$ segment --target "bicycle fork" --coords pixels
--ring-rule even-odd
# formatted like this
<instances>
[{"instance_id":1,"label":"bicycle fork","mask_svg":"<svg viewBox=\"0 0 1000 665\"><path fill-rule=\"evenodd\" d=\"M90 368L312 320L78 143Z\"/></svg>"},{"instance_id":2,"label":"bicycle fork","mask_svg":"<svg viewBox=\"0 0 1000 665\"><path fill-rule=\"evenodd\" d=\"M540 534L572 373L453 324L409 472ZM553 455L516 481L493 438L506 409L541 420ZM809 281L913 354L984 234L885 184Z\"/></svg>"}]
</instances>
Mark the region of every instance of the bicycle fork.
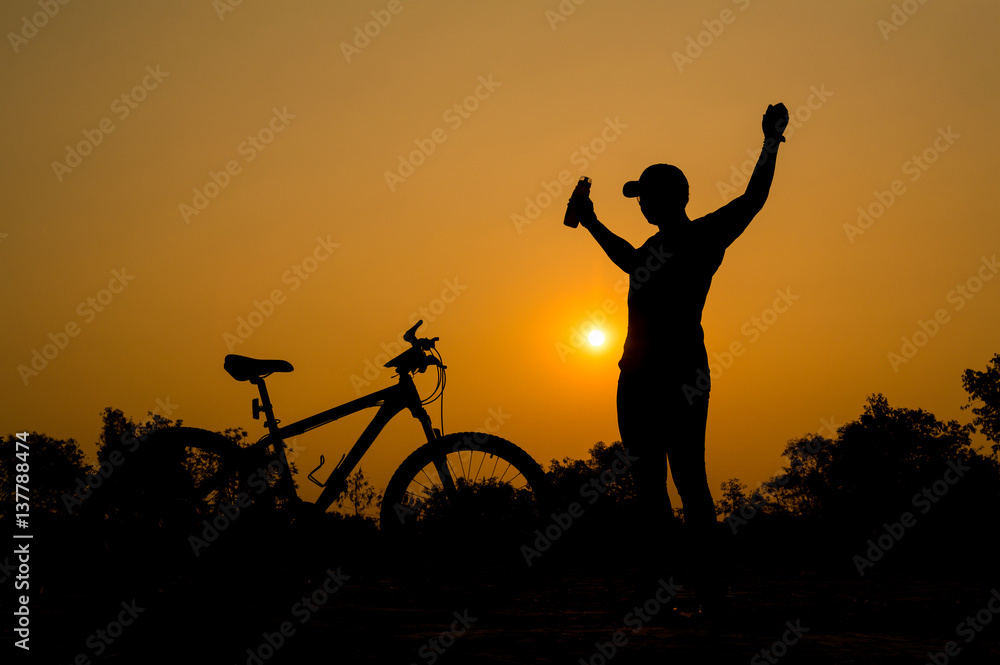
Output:
<instances>
[{"instance_id":1,"label":"bicycle fork","mask_svg":"<svg viewBox=\"0 0 1000 665\"><path fill-rule=\"evenodd\" d=\"M448 463L447 456L434 461L434 467L436 468L446 495L451 500L455 500L457 496L457 492L454 480ZM441 437L441 431L432 427L432 422L429 415L420 403L409 407L412 414L421 424L429 442Z\"/></svg>"}]
</instances>

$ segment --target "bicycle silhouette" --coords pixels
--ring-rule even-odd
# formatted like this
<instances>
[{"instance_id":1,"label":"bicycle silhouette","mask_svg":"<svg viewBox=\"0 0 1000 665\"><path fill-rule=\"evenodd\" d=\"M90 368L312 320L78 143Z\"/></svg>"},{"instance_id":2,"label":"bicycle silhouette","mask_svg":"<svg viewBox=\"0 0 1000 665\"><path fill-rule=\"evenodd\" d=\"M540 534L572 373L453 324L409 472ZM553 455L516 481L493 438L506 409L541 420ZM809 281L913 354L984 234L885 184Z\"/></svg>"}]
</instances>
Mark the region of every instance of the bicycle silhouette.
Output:
<instances>
[{"instance_id":1,"label":"bicycle silhouette","mask_svg":"<svg viewBox=\"0 0 1000 665\"><path fill-rule=\"evenodd\" d=\"M437 338L417 338L420 321L402 336L411 346L384 365L395 370L395 384L283 426L277 418L264 380L272 374L292 372L293 366L285 360L261 360L232 354L225 357L224 369L237 381L251 383L260 391L252 406L254 419L263 415L267 433L253 445L241 445L233 439L212 431L188 427L172 427L154 431L141 449L143 462L130 462L132 475L152 474L157 482L141 483L127 499L120 495L117 500L142 507L146 521L161 524L177 519L178 510L184 511L188 531L195 520L204 523L221 509L286 508L291 514L325 512L347 490L347 480L388 423L405 409L420 425L425 441L399 465L386 486L380 512L380 530L387 533L416 533L421 527L446 521L453 526L471 518L481 523L488 517L541 516L547 494L547 478L540 465L518 446L497 436L481 432L442 433L434 427L425 406L443 397L446 368L436 347ZM326 464L324 455L307 478L324 489L313 505L299 497L293 475L295 468L286 455L287 440L363 410L378 407L373 419L323 482L314 476ZM421 399L413 377L432 367L438 371L437 385L429 398ZM164 477L163 468L176 470Z\"/></svg>"}]
</instances>

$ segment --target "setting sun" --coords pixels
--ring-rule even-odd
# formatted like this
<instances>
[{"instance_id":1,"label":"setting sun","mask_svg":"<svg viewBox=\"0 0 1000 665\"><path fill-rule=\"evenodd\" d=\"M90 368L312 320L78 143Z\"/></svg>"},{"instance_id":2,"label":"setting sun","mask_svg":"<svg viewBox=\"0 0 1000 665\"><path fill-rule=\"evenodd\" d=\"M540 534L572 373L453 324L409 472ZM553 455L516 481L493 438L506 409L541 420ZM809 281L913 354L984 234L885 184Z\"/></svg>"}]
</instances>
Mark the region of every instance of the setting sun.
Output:
<instances>
[{"instance_id":1,"label":"setting sun","mask_svg":"<svg viewBox=\"0 0 1000 665\"><path fill-rule=\"evenodd\" d=\"M595 347L599 347L603 344L605 340L605 336L603 332L599 330L595 329L588 334L588 340L591 345Z\"/></svg>"}]
</instances>

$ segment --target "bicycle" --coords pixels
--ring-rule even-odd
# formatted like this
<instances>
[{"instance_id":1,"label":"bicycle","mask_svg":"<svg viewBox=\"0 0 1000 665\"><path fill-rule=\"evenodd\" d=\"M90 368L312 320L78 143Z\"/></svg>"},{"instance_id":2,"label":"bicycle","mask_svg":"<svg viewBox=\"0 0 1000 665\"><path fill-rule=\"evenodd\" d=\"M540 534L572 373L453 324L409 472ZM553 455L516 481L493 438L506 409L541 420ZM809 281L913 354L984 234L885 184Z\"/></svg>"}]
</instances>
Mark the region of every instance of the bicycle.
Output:
<instances>
[{"instance_id":1,"label":"bicycle","mask_svg":"<svg viewBox=\"0 0 1000 665\"><path fill-rule=\"evenodd\" d=\"M395 384L286 425L277 420L265 381L271 374L293 372L293 366L285 360L263 360L228 354L223 366L235 380L255 385L260 395L251 402L254 420L264 416L265 435L249 447L214 431L187 427L175 427L154 431L140 449L147 453L146 466L135 464L137 474L144 468L162 480L162 468L174 468L173 481L140 483L128 505L149 506L153 521L161 523L186 512L187 527L227 506L287 508L295 515L307 509L324 514L347 489L347 481L389 421L406 409L419 423L426 442L411 453L394 472L385 490L380 512L380 531L392 534L427 532L429 528L448 529L472 517L478 524L489 519L533 519L543 515L548 493L546 476L540 465L518 446L493 434L470 432L444 434L434 426L425 406L443 397L446 367L435 345L439 338L417 338L416 331L423 322L419 321L402 336L410 347L383 365L396 371ZM363 410L378 407L375 415L348 452L344 454L324 482L314 477L326 463L324 455L307 478L324 489L313 505L300 498L292 475L295 470L286 453L287 440ZM438 371L438 382L430 397L421 399L413 378L431 367Z\"/></svg>"}]
</instances>

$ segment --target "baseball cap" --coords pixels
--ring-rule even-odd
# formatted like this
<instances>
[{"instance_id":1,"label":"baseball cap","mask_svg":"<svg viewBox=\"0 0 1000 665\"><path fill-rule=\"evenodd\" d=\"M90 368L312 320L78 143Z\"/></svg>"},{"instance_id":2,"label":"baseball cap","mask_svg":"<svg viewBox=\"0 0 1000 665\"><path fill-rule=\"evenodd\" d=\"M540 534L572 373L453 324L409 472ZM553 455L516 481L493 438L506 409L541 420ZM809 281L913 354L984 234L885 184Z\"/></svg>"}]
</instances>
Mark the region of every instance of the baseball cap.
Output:
<instances>
[{"instance_id":1,"label":"baseball cap","mask_svg":"<svg viewBox=\"0 0 1000 665\"><path fill-rule=\"evenodd\" d=\"M683 193L686 200L688 192L688 183L683 173L678 167L667 164L655 164L648 167L643 171L638 180L626 182L623 188L623 196L633 198L645 195L653 191L665 191L671 193Z\"/></svg>"}]
</instances>

